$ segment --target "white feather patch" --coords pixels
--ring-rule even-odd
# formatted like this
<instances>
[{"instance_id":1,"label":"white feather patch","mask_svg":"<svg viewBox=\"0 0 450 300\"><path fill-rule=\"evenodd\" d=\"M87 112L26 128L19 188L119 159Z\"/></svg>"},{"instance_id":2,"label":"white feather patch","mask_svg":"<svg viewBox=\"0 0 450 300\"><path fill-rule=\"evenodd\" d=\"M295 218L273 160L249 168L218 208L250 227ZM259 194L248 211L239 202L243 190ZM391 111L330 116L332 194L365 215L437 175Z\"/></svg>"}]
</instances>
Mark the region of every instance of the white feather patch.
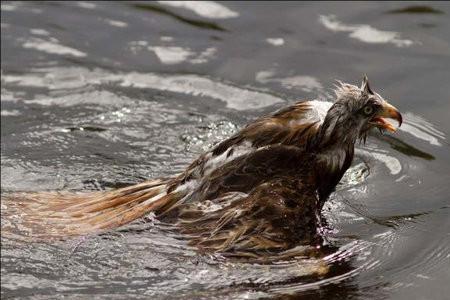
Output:
<instances>
[{"instance_id":1,"label":"white feather patch","mask_svg":"<svg viewBox=\"0 0 450 300\"><path fill-rule=\"evenodd\" d=\"M211 152L206 155L207 160L204 166L204 173L206 176L210 174L227 163L243 155L245 155L256 150L252 145L252 143L248 141L244 141L239 144L231 147L221 154L217 156L213 157ZM231 150L233 152L229 155Z\"/></svg>"},{"instance_id":2,"label":"white feather patch","mask_svg":"<svg viewBox=\"0 0 450 300\"><path fill-rule=\"evenodd\" d=\"M309 105L310 103L312 110L310 111L314 112L317 119L317 121L319 121L321 123L325 120L326 114L333 104L332 102L323 101L317 100L312 100L314 101L309 101Z\"/></svg>"},{"instance_id":3,"label":"white feather patch","mask_svg":"<svg viewBox=\"0 0 450 300\"><path fill-rule=\"evenodd\" d=\"M300 118L292 120L289 123L290 126L295 126L304 124L309 123L315 123L313 122L323 123L326 115L333 103L324 101L316 100L308 101L304 103L308 105L308 109Z\"/></svg>"}]
</instances>

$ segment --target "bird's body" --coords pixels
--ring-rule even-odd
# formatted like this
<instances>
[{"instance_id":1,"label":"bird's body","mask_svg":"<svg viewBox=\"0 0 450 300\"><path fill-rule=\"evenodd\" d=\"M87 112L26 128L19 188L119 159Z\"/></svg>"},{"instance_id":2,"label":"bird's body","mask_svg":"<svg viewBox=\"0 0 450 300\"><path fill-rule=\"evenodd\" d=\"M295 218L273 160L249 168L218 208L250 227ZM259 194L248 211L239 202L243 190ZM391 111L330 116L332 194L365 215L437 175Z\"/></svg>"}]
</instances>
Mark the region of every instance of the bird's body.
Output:
<instances>
[{"instance_id":1,"label":"bird's body","mask_svg":"<svg viewBox=\"0 0 450 300\"><path fill-rule=\"evenodd\" d=\"M387 129L393 129L382 117L393 117L401 122L401 115L377 94L372 92L366 78L361 88L343 83L337 90L337 100L327 111L316 101L303 101L281 110L270 116L260 118L200 156L181 174L174 178L152 180L133 186L109 192L77 195L56 193L25 195L14 199L28 199L27 211L29 224L46 224L39 227L44 235L81 234L120 226L153 211L159 219L174 223L179 230L189 238L190 244L205 252L219 252L226 256L256 257L265 253L277 253L302 245L311 244L318 235L321 208L352 162L356 140L366 136L368 129L374 126Z\"/></svg>"},{"instance_id":2,"label":"bird's body","mask_svg":"<svg viewBox=\"0 0 450 300\"><path fill-rule=\"evenodd\" d=\"M180 175L168 184L168 191L186 190L187 194L174 205L163 207L157 210L158 216L175 220L181 231L191 236L191 243L205 251L213 251L231 255L258 255L254 253L284 250L299 244L311 242L317 231L318 217L321 206L325 199L320 200L317 191L318 164L317 157L310 147L322 121L316 102L305 101L286 108L271 116L259 119L229 138L223 141L197 159Z\"/></svg>"}]
</instances>

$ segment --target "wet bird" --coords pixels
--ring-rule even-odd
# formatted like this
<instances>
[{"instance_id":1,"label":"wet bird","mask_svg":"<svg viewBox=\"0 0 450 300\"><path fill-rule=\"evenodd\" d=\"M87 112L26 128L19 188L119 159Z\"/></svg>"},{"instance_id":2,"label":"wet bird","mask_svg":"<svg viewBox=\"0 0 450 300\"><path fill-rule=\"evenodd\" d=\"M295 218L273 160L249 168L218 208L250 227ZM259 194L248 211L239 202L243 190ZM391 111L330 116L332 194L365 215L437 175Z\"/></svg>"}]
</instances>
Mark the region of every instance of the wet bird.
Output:
<instances>
[{"instance_id":1,"label":"wet bird","mask_svg":"<svg viewBox=\"0 0 450 300\"><path fill-rule=\"evenodd\" d=\"M398 110L370 88L368 80L365 76L360 87L340 82L335 88L336 100L327 112L320 109L319 101L306 101L297 103L268 116L261 117L203 154L176 177L151 180L135 185L111 191L77 194L63 192L15 194L9 198L11 204L20 205L23 218L22 226L28 228L31 235L51 237L55 236L80 235L108 230L128 223L152 212L161 220L171 223L189 239L189 243L204 252L212 252L230 256L252 257L265 253L276 253L311 243L317 237L320 225L320 212L325 202L352 163L355 144L360 138L364 141L371 127L395 132L395 128L386 118L396 119L401 126L402 117Z\"/></svg>"}]
</instances>

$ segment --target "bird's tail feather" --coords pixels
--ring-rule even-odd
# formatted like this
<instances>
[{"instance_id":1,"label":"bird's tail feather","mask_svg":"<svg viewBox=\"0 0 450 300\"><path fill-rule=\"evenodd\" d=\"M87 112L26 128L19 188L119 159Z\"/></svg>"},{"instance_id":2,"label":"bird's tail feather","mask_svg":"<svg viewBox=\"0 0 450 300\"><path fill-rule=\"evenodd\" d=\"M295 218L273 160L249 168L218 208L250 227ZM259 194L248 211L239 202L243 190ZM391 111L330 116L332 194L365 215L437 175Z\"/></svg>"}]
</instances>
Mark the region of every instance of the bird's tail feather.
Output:
<instances>
[{"instance_id":1,"label":"bird's tail feather","mask_svg":"<svg viewBox=\"0 0 450 300\"><path fill-rule=\"evenodd\" d=\"M162 207L167 207L168 203L175 204L183 197L183 193L175 191L167 193L167 185L171 179L155 179L131 186L110 191L83 193L53 192L25 193L16 193L2 196L2 219L1 232L2 236L25 236L33 238L59 238L67 236L82 235L101 232L124 225Z\"/></svg>"}]
</instances>

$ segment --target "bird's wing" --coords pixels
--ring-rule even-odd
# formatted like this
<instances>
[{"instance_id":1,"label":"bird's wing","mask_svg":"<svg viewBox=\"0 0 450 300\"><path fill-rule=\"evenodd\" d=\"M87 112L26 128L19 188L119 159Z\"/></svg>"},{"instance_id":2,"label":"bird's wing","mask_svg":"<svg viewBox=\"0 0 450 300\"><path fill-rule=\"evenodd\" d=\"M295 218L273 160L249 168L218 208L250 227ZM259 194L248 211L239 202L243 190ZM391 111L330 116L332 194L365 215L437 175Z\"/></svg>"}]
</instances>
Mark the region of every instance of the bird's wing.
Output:
<instances>
[{"instance_id":1,"label":"bird's wing","mask_svg":"<svg viewBox=\"0 0 450 300\"><path fill-rule=\"evenodd\" d=\"M320 126L323 122L327 112L332 104L328 102L314 100L310 101L299 102L287 108L281 110L270 116L261 118L251 123L235 134L217 145L210 151L202 155L196 160L181 174L169 184L169 191L174 190L185 184L197 187L201 182L204 177L208 176L234 160L244 157L264 147L279 144L293 146L298 148L304 150L310 138L316 135Z\"/></svg>"},{"instance_id":2,"label":"bird's wing","mask_svg":"<svg viewBox=\"0 0 450 300\"><path fill-rule=\"evenodd\" d=\"M297 178L286 176L263 181L248 193L235 191L221 194L215 199L185 205L181 210L178 225L181 231L189 236L190 244L206 252L218 252L225 256L230 256L244 258L254 258L277 253L302 245L309 244L316 234L315 210L316 197L313 191Z\"/></svg>"},{"instance_id":3,"label":"bird's wing","mask_svg":"<svg viewBox=\"0 0 450 300\"><path fill-rule=\"evenodd\" d=\"M254 149L265 146L280 143L286 145L293 145L299 147L303 147L309 137L315 134L322 123L328 110L332 104L328 102L314 100L310 101L299 102L291 106L281 110L270 116L263 117L249 124L230 138L217 145L212 151L213 155L219 155L232 148L245 143L249 143Z\"/></svg>"},{"instance_id":4,"label":"bird's wing","mask_svg":"<svg viewBox=\"0 0 450 300\"><path fill-rule=\"evenodd\" d=\"M181 174L170 184L172 190L183 184L190 181L197 182L206 175L211 173L225 165L231 161L255 151L262 147L276 144L289 145L304 149L309 138L315 135L323 121L331 103L327 102L314 100L315 101L306 101L297 103L270 116L261 118L251 123L241 130L229 138L216 145L212 150L202 155L195 161Z\"/></svg>"},{"instance_id":5,"label":"bird's wing","mask_svg":"<svg viewBox=\"0 0 450 300\"><path fill-rule=\"evenodd\" d=\"M314 176L312 164L314 163L313 154L308 153L297 147L277 144L264 147L242 155L234 160L228 162L202 178L201 184L196 190L192 197L191 201L200 201L208 199L213 199L227 192L243 192L247 193L257 186L274 178L288 176L299 179Z\"/></svg>"}]
</instances>

